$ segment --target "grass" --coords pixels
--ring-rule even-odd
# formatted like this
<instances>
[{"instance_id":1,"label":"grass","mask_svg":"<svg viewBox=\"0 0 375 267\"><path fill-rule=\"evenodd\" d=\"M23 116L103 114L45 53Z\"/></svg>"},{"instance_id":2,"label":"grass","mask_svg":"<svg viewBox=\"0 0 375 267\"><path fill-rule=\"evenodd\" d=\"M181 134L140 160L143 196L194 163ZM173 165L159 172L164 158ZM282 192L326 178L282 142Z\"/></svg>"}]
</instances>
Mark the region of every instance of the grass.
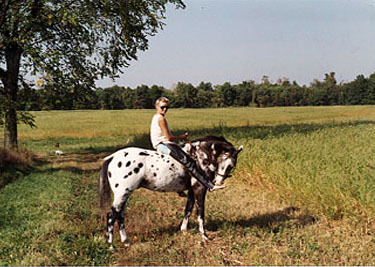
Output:
<instances>
[{"instance_id":1,"label":"grass","mask_svg":"<svg viewBox=\"0 0 375 267\"><path fill-rule=\"evenodd\" d=\"M32 112L36 117L36 123L38 127L33 129L25 125L20 125L19 136L21 144L39 152L48 152L54 142L58 141L68 149L76 150L81 148L76 144L80 144L82 148L102 146L125 145L128 139L132 139L134 135L149 135L149 126L154 110L120 110L116 111L100 110L98 111L52 111ZM173 109L168 112L168 119L171 129L177 131L188 131L192 134L199 134L224 126L231 128L249 126L277 126L287 124L320 124L348 122L358 120L370 120L375 117L372 106L352 106L350 107L318 107L272 108L230 108L208 109Z\"/></svg>"},{"instance_id":2,"label":"grass","mask_svg":"<svg viewBox=\"0 0 375 267\"><path fill-rule=\"evenodd\" d=\"M327 127L323 127L310 131L315 126L294 126L295 130L277 137L262 139L245 139L241 140L251 148L246 165L249 170L259 169L264 175L266 182L277 186L278 191L282 193L289 202L298 204L302 202L304 206L310 206L314 211L319 211L333 219L345 216L357 216L358 213L371 210L371 216L375 211L375 182L373 178L373 170L375 166L375 146L373 140L375 128L375 122L361 122L359 123L331 124Z\"/></svg>"},{"instance_id":3,"label":"grass","mask_svg":"<svg viewBox=\"0 0 375 267\"><path fill-rule=\"evenodd\" d=\"M100 216L95 210L92 200L96 198L95 194L96 190L96 176L87 176L87 173L75 173L71 170L38 166L31 174L8 185L0 193L0 209L1 213L0 220L0 265L99 265L107 263L112 256L101 239Z\"/></svg>"},{"instance_id":4,"label":"grass","mask_svg":"<svg viewBox=\"0 0 375 267\"><path fill-rule=\"evenodd\" d=\"M373 106L348 107L317 107L252 109L246 108L212 109L203 110L187 109L170 110L168 117L172 129L178 134L188 130L192 138L207 134L223 135L237 146L243 144L245 148L238 161L238 167L225 190L207 194L206 227L212 242L203 243L197 230L197 224L194 215L187 234L180 233L179 227L182 217L185 199L171 193L157 193L141 189L136 191L129 200L126 221L127 232L134 244L129 248L119 247L117 251L110 252L103 240L104 222L96 208L96 185L100 159L117 148L129 145L149 147L148 129L153 110L35 112L38 129L20 127L20 145L37 153L37 160L20 173L18 178L3 186L0 192L0 265L255 265L375 265L375 226L372 219L375 214L375 184L373 177L375 145L373 141L375 126L375 110ZM55 141L59 142L66 155L60 158L53 155ZM2 168L1 179L11 172L8 165Z\"/></svg>"}]
</instances>

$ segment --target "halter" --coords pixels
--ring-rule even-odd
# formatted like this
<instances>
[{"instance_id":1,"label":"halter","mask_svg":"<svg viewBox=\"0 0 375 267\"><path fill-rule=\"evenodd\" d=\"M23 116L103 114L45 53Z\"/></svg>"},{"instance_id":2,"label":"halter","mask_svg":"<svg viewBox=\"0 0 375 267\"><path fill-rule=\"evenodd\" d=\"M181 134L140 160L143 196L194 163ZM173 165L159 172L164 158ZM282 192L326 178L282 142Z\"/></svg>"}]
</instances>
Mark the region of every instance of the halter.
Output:
<instances>
[{"instance_id":1,"label":"halter","mask_svg":"<svg viewBox=\"0 0 375 267\"><path fill-rule=\"evenodd\" d=\"M226 178L225 175L226 174L220 174L218 171L214 173L218 176L222 176L220 177ZM226 177L230 177L230 175L229 175Z\"/></svg>"},{"instance_id":2,"label":"halter","mask_svg":"<svg viewBox=\"0 0 375 267\"><path fill-rule=\"evenodd\" d=\"M229 175L225 176L225 174L223 174L219 173L219 167L216 172L215 170L215 174L224 178L225 179L230 177L233 175ZM221 154L218 158L218 159L224 156L225 154L228 158L232 155L228 152L225 152Z\"/></svg>"},{"instance_id":3,"label":"halter","mask_svg":"<svg viewBox=\"0 0 375 267\"><path fill-rule=\"evenodd\" d=\"M231 173L230 175L229 173L226 177L225 174L220 174L219 172L215 172L215 174L224 178L225 179L232 177Z\"/></svg>"}]
</instances>

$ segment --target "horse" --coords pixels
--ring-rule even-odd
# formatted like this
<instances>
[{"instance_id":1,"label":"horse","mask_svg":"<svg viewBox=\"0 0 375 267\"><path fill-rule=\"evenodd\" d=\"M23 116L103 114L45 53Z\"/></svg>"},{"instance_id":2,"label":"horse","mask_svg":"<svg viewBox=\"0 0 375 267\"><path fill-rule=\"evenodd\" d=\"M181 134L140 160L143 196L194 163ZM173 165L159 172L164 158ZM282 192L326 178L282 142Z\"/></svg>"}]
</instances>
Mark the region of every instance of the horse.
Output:
<instances>
[{"instance_id":1,"label":"horse","mask_svg":"<svg viewBox=\"0 0 375 267\"><path fill-rule=\"evenodd\" d=\"M204 225L204 206L207 189L185 169L183 165L168 155L160 153L156 151L135 147L127 147L116 152L104 158L104 161L101 167L99 183L98 187L99 191L99 199L100 207L103 213L107 212L107 231L106 236L111 248L113 248L113 235L114 225L117 220L120 232L121 242L128 247L131 243L126 233L124 223L126 202L134 190L141 188L162 192L182 192L188 189L187 199L184 216L180 229L182 232L187 230L188 221L193 209L195 202L197 210L197 218L199 225L199 230L202 236L203 240L209 240L205 232ZM242 151L243 145L237 149L223 137L209 136L205 136L186 143L182 146L183 150L195 159L197 163L206 173L215 184L222 185L226 179L230 177L230 172L236 166L238 154ZM111 194L111 189L113 193L113 201L110 208Z\"/></svg>"}]
</instances>

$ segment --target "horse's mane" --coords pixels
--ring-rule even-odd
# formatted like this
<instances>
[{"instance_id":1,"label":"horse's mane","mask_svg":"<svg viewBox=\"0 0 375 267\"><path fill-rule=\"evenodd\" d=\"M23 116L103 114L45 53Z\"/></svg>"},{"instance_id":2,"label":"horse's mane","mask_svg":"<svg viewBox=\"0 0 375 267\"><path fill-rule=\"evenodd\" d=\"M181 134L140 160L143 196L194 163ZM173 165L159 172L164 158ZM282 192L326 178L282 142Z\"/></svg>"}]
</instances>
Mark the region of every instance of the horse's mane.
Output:
<instances>
[{"instance_id":1,"label":"horse's mane","mask_svg":"<svg viewBox=\"0 0 375 267\"><path fill-rule=\"evenodd\" d=\"M192 143L197 142L201 142L214 143L218 144L222 147L221 151L223 149L228 151L229 152L234 152L235 150L234 146L223 137L222 136L218 136L208 135L209 136L204 136L196 139L192 141ZM207 149L209 150L208 146L206 147L202 147L203 149Z\"/></svg>"},{"instance_id":2,"label":"horse's mane","mask_svg":"<svg viewBox=\"0 0 375 267\"><path fill-rule=\"evenodd\" d=\"M224 137L220 136L206 135L208 136L204 136L196 139L191 142L210 142L217 141L226 143L232 145L231 143L227 141Z\"/></svg>"}]
</instances>

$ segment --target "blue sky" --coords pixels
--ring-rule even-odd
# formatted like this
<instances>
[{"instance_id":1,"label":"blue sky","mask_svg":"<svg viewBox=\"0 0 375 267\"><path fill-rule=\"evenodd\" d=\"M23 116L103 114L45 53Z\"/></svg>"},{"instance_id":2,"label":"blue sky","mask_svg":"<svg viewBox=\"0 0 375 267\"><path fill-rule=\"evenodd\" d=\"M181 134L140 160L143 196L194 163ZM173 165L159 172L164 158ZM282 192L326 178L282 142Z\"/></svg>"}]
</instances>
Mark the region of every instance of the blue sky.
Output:
<instances>
[{"instance_id":1,"label":"blue sky","mask_svg":"<svg viewBox=\"0 0 375 267\"><path fill-rule=\"evenodd\" d=\"M150 38L149 49L138 54L138 60L132 62L129 68L124 69L124 74L114 81L107 79L97 82L98 86L105 87L116 85L135 87L142 84L151 85L155 84L170 88L177 82L187 82L197 85L201 81L210 82L214 85L226 82L237 83L247 80L260 81L265 74L273 81L285 77L292 81L308 85L315 79L324 80L324 73L335 72L338 81L350 81L360 74L368 75L375 72L375 0L185 0L186 9L175 9L171 5L168 10L165 29L156 35Z\"/></svg>"}]
</instances>

